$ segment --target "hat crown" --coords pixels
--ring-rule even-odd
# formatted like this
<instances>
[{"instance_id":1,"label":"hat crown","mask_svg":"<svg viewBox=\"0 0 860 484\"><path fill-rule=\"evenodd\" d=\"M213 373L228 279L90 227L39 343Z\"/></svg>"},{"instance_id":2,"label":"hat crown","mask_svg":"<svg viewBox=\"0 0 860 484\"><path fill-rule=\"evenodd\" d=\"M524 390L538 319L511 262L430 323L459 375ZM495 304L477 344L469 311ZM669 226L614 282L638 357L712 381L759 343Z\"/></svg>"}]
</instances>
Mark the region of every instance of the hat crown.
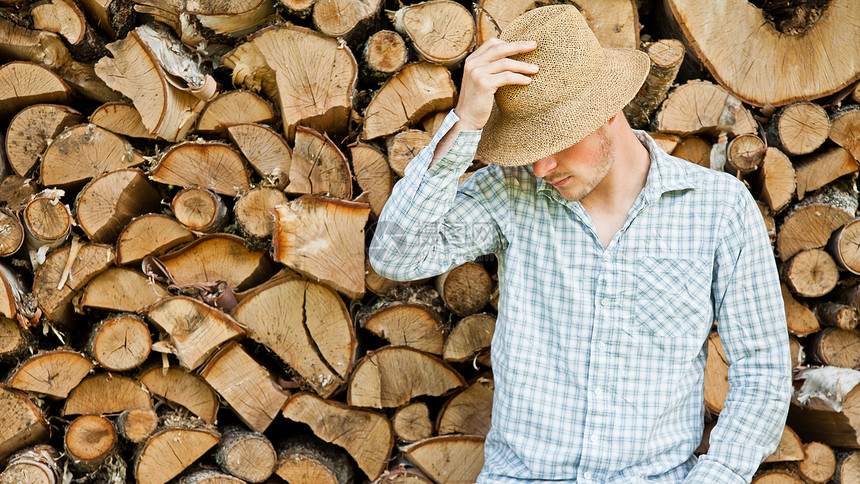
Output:
<instances>
[{"instance_id":1,"label":"hat crown","mask_svg":"<svg viewBox=\"0 0 860 484\"><path fill-rule=\"evenodd\" d=\"M593 86L592 82L600 71L602 50L598 40L577 8L571 5L556 5L534 9L518 17L505 28L499 37L505 41L533 40L537 42L537 49L510 58L539 65L539 72L532 76L532 82L526 86L514 85L504 86L498 89L495 96L497 108L504 113L517 113L532 114L564 101L584 95Z\"/></svg>"}]
</instances>

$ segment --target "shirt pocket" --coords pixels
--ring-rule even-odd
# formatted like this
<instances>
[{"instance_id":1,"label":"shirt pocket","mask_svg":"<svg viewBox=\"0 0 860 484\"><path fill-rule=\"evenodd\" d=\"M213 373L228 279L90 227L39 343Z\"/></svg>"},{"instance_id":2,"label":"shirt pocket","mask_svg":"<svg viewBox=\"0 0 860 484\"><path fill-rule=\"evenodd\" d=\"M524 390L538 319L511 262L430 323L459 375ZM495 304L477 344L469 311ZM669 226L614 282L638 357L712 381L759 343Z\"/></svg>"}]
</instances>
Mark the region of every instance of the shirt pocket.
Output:
<instances>
[{"instance_id":1,"label":"shirt pocket","mask_svg":"<svg viewBox=\"0 0 860 484\"><path fill-rule=\"evenodd\" d=\"M634 324L657 336L674 337L681 335L691 336L705 326L710 327L708 319L712 319L711 298L711 278L710 267L705 260L681 258L666 258L646 257L638 264L634 308Z\"/></svg>"}]
</instances>

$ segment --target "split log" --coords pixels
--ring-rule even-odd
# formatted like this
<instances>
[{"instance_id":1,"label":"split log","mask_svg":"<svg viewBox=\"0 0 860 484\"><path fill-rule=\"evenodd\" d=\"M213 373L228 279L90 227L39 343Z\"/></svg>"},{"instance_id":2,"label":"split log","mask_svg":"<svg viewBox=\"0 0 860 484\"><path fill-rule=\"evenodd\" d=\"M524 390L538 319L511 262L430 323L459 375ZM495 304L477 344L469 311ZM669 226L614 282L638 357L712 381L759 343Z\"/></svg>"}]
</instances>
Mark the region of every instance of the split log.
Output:
<instances>
[{"instance_id":1,"label":"split log","mask_svg":"<svg viewBox=\"0 0 860 484\"><path fill-rule=\"evenodd\" d=\"M391 453L394 442L394 437L390 423L384 415L370 410L349 407L341 403L322 399L310 393L302 392L292 396L283 407L283 416L288 419L307 424L318 438L344 448L356 462L359 468L372 480L377 479L384 469Z\"/></svg>"},{"instance_id":2,"label":"split log","mask_svg":"<svg viewBox=\"0 0 860 484\"><path fill-rule=\"evenodd\" d=\"M94 24L107 36L111 39L124 38L132 28L135 17L133 8L134 3L122 0L81 0L81 5L89 16L95 20Z\"/></svg>"},{"instance_id":3,"label":"split log","mask_svg":"<svg viewBox=\"0 0 860 484\"><path fill-rule=\"evenodd\" d=\"M138 484L164 484L179 474L218 443L220 436L218 432L206 427L197 428L170 427L159 430L150 437L137 454L134 466L134 478Z\"/></svg>"},{"instance_id":4,"label":"split log","mask_svg":"<svg viewBox=\"0 0 860 484\"><path fill-rule=\"evenodd\" d=\"M32 196L36 194L36 188L31 179L12 174L7 176L0 181L0 203L4 203L7 208L15 212L21 212Z\"/></svg>"},{"instance_id":5,"label":"split log","mask_svg":"<svg viewBox=\"0 0 860 484\"><path fill-rule=\"evenodd\" d=\"M837 328L825 328L814 335L809 345L810 353L814 360L824 365L848 368L860 369L860 330L845 330Z\"/></svg>"},{"instance_id":6,"label":"split log","mask_svg":"<svg viewBox=\"0 0 860 484\"><path fill-rule=\"evenodd\" d=\"M355 179L361 189L368 194L368 201L374 218L378 219L384 205L391 194L395 183L395 178L392 173L385 153L371 145L363 143L355 143L349 146Z\"/></svg>"},{"instance_id":7,"label":"split log","mask_svg":"<svg viewBox=\"0 0 860 484\"><path fill-rule=\"evenodd\" d=\"M789 347L791 356L792 366L795 370L805 366L806 361L806 357L804 349L800 342L796 336L789 334Z\"/></svg>"},{"instance_id":8,"label":"split log","mask_svg":"<svg viewBox=\"0 0 860 484\"><path fill-rule=\"evenodd\" d=\"M310 195L305 195L295 200L275 208L275 226L273 234L273 251L275 260L300 273L332 287L352 299L358 299L364 295L364 271L365 261L364 230L370 210L368 204L351 202ZM330 248L337 246L339 257L333 258Z\"/></svg>"},{"instance_id":9,"label":"split log","mask_svg":"<svg viewBox=\"0 0 860 484\"><path fill-rule=\"evenodd\" d=\"M728 143L726 149L726 171L733 174L740 174L744 175L756 170L760 165L766 154L767 146L763 140L757 136L750 134L744 134L731 139Z\"/></svg>"},{"instance_id":10,"label":"split log","mask_svg":"<svg viewBox=\"0 0 860 484\"><path fill-rule=\"evenodd\" d=\"M19 451L9 458L6 468L0 475L0 484L18 484L22 483L35 484L57 484L61 482L61 471L58 464L60 456L54 448L48 445L37 445Z\"/></svg>"},{"instance_id":11,"label":"split log","mask_svg":"<svg viewBox=\"0 0 860 484\"><path fill-rule=\"evenodd\" d=\"M46 68L34 63L16 61L0 65L0 119L8 120L22 109L33 104L43 103L69 104L71 89L60 77Z\"/></svg>"},{"instance_id":12,"label":"split log","mask_svg":"<svg viewBox=\"0 0 860 484\"><path fill-rule=\"evenodd\" d=\"M76 3L71 0L48 0L42 2L38 2L31 8L30 13L33 20L33 25L36 29L53 32L62 35L66 40L75 57L84 61L91 62L107 54L105 47L106 40L101 34L90 27L83 13Z\"/></svg>"},{"instance_id":13,"label":"split log","mask_svg":"<svg viewBox=\"0 0 860 484\"><path fill-rule=\"evenodd\" d=\"M230 406L233 411L248 427L257 432L264 432L286 402L289 394L278 387L269 371L261 366L236 342L230 342L212 357L200 373L206 381Z\"/></svg>"},{"instance_id":14,"label":"split log","mask_svg":"<svg viewBox=\"0 0 860 484\"><path fill-rule=\"evenodd\" d=\"M377 295L384 296L388 294L391 291L403 284L403 283L386 278L378 274L372 267L368 258L365 262L365 283L366 289Z\"/></svg>"},{"instance_id":15,"label":"split log","mask_svg":"<svg viewBox=\"0 0 860 484\"><path fill-rule=\"evenodd\" d=\"M32 347L32 336L29 331L25 330L16 320L5 317L0 317L0 363L7 363L15 361L20 361L28 352Z\"/></svg>"},{"instance_id":16,"label":"split log","mask_svg":"<svg viewBox=\"0 0 860 484\"><path fill-rule=\"evenodd\" d=\"M55 104L34 104L23 109L11 120L6 132L5 147L8 162L14 172L19 175L26 176L35 167L50 141L62 132L66 128L81 123L83 119L81 113L71 108Z\"/></svg>"},{"instance_id":17,"label":"split log","mask_svg":"<svg viewBox=\"0 0 860 484\"><path fill-rule=\"evenodd\" d=\"M802 441L792 429L786 425L779 443L776 450L770 455L763 460L763 463L778 462L793 462L805 460L806 455Z\"/></svg>"},{"instance_id":18,"label":"split log","mask_svg":"<svg viewBox=\"0 0 860 484\"><path fill-rule=\"evenodd\" d=\"M239 427L230 427L223 430L221 438L215 452L215 459L220 468L225 472L251 483L258 483L266 481L272 474L276 467L278 457L272 444L266 436L257 432L250 432Z\"/></svg>"},{"instance_id":19,"label":"split log","mask_svg":"<svg viewBox=\"0 0 860 484\"><path fill-rule=\"evenodd\" d=\"M777 107L798 99L814 99L834 93L850 85L857 78L856 65L858 58L855 52L847 51L832 55L828 47L850 41L856 34L851 19L860 19L860 5L849 0L833 0L827 4L827 13L819 18L812 17L799 29L782 32L770 22L763 19L762 12L754 5L744 0L731 0L714 12L712 3L706 0L684 1L664 0L664 21L679 24L688 45L688 55L700 59L717 80L743 101L756 106L772 105ZM802 51L804 63L785 63L784 59L795 58ZM828 77L810 76L810 72L829 72ZM762 82L761 79L775 79L774 83ZM735 52L733 56L726 56L724 52ZM724 28L712 28L717 23Z\"/></svg>"},{"instance_id":20,"label":"split log","mask_svg":"<svg viewBox=\"0 0 860 484\"><path fill-rule=\"evenodd\" d=\"M95 72L106 84L132 100L141 117L143 123L150 132L165 140L173 142L183 139L190 130L206 102L194 94L207 98L213 89L214 80L200 70L188 48L184 46L165 27L156 27L152 24L138 27L122 40L106 45L113 57L104 57L95 64Z\"/></svg>"},{"instance_id":21,"label":"split log","mask_svg":"<svg viewBox=\"0 0 860 484\"><path fill-rule=\"evenodd\" d=\"M205 236L180 249L160 257L160 261L173 277L173 281L176 285L183 286L209 282L224 281L235 291L243 291L256 286L268 280L278 270L264 250L252 250L246 247L244 239L237 236L219 233Z\"/></svg>"},{"instance_id":22,"label":"split log","mask_svg":"<svg viewBox=\"0 0 860 484\"><path fill-rule=\"evenodd\" d=\"M447 400L439 412L435 427L436 433L440 435L458 433L486 436L490 428L494 386L493 379L487 375L476 378L470 385Z\"/></svg>"},{"instance_id":23,"label":"split log","mask_svg":"<svg viewBox=\"0 0 860 484\"><path fill-rule=\"evenodd\" d=\"M257 33L250 42L256 46L269 68L279 74L276 76L284 133L289 141L293 141L297 124L303 125L336 137L346 134L347 126L352 106L351 97L357 78L357 64L353 55L348 47L339 45L337 41L318 32L289 24L285 26L266 28Z\"/></svg>"},{"instance_id":24,"label":"split log","mask_svg":"<svg viewBox=\"0 0 860 484\"><path fill-rule=\"evenodd\" d=\"M152 435L157 429L159 421L156 411L150 408L131 408L120 413L116 420L116 427L120 435L131 443L142 443Z\"/></svg>"},{"instance_id":25,"label":"split log","mask_svg":"<svg viewBox=\"0 0 860 484\"><path fill-rule=\"evenodd\" d=\"M813 191L841 177L858 171L858 163L848 151L838 146L829 150L800 158L795 163L798 199L803 199L806 193Z\"/></svg>"},{"instance_id":26,"label":"split log","mask_svg":"<svg viewBox=\"0 0 860 484\"><path fill-rule=\"evenodd\" d=\"M78 224L91 241L99 243L113 243L126 225L136 216L159 210L161 205L161 196L157 188L150 183L142 171L138 169L124 169L107 173L93 179L78 194L75 204L75 208Z\"/></svg>"},{"instance_id":27,"label":"split log","mask_svg":"<svg viewBox=\"0 0 860 484\"><path fill-rule=\"evenodd\" d=\"M4 264L0 262L0 317L15 319L21 324L24 329L28 328L39 319L38 309L36 307L36 303L29 299L25 303L25 289L23 284L19 277L8 267Z\"/></svg>"},{"instance_id":28,"label":"split log","mask_svg":"<svg viewBox=\"0 0 860 484\"><path fill-rule=\"evenodd\" d=\"M484 438L479 436L459 435L445 436L433 437L404 446L400 448L401 452L406 459L417 467L435 482L441 484L453 484L465 482L475 482L484 464Z\"/></svg>"},{"instance_id":29,"label":"split log","mask_svg":"<svg viewBox=\"0 0 860 484\"><path fill-rule=\"evenodd\" d=\"M348 43L352 44L364 39L374 30L378 20L378 16L384 2L380 0L370 0L359 2L348 0L316 0L313 7L312 20L316 30L332 38L342 38Z\"/></svg>"},{"instance_id":30,"label":"split log","mask_svg":"<svg viewBox=\"0 0 860 484\"><path fill-rule=\"evenodd\" d=\"M147 214L133 219L129 222L120 234L117 241L117 263L124 265L139 263L147 255L159 256L178 246L194 240L194 235L173 218L162 214Z\"/></svg>"},{"instance_id":31,"label":"split log","mask_svg":"<svg viewBox=\"0 0 860 484\"><path fill-rule=\"evenodd\" d=\"M47 318L63 327L71 326L77 319L74 309L73 301L91 279L113 264L114 256L112 248L103 244L80 243L75 240L71 244L55 250L49 254L42 265L36 271L33 283L33 293L37 298L39 307Z\"/></svg>"},{"instance_id":32,"label":"split log","mask_svg":"<svg viewBox=\"0 0 860 484\"><path fill-rule=\"evenodd\" d=\"M93 327L87 347L88 352L102 368L112 371L123 371L138 367L144 362L149 355L152 343L148 327L142 318L134 314L123 314L103 320Z\"/></svg>"},{"instance_id":33,"label":"split log","mask_svg":"<svg viewBox=\"0 0 860 484\"><path fill-rule=\"evenodd\" d=\"M56 73L81 96L101 102L116 101L120 100L120 95L111 89L100 79L96 75L92 65L76 61L72 56L60 36L51 32L28 29L15 24L12 20L3 17L0 21L0 53L9 58L30 61L46 67ZM33 104L29 100L27 104Z\"/></svg>"},{"instance_id":34,"label":"split log","mask_svg":"<svg viewBox=\"0 0 860 484\"><path fill-rule=\"evenodd\" d=\"M450 72L442 66L424 62L408 64L395 75L388 79L374 96L365 111L365 120L361 139L368 140L393 134L417 123L428 114L453 108L456 95L456 88L451 79Z\"/></svg>"},{"instance_id":35,"label":"split log","mask_svg":"<svg viewBox=\"0 0 860 484\"><path fill-rule=\"evenodd\" d=\"M803 297L820 297L832 291L836 286L839 280L839 270L832 258L826 251L819 249L802 250L796 254L782 266L782 276L789 288L796 294Z\"/></svg>"},{"instance_id":36,"label":"split log","mask_svg":"<svg viewBox=\"0 0 860 484\"><path fill-rule=\"evenodd\" d=\"M851 330L857 328L860 315L855 307L835 302L826 301L819 304L814 307L813 311L816 317L822 326L840 328L840 329Z\"/></svg>"},{"instance_id":37,"label":"split log","mask_svg":"<svg viewBox=\"0 0 860 484\"><path fill-rule=\"evenodd\" d=\"M827 138L830 130L830 122L827 112L820 106L812 102L804 101L790 104L779 109L767 125L767 136L769 144L779 149L786 154L792 156L808 154L819 148Z\"/></svg>"},{"instance_id":38,"label":"split log","mask_svg":"<svg viewBox=\"0 0 860 484\"><path fill-rule=\"evenodd\" d=\"M460 363L469 361L485 350L489 350L495 328L496 318L488 314L481 313L464 317L452 329L445 342L443 356L445 360Z\"/></svg>"},{"instance_id":39,"label":"split log","mask_svg":"<svg viewBox=\"0 0 860 484\"><path fill-rule=\"evenodd\" d=\"M103 416L97 415L82 415L69 423L66 429L64 440L65 453L72 467L81 473L92 473L102 467L107 459L117 451L117 434L112 422Z\"/></svg>"},{"instance_id":40,"label":"split log","mask_svg":"<svg viewBox=\"0 0 860 484\"><path fill-rule=\"evenodd\" d=\"M825 247L833 232L840 227L852 221L858 206L856 190L847 183L828 185L789 209L778 231L776 246L780 259L786 261L800 251Z\"/></svg>"},{"instance_id":41,"label":"split log","mask_svg":"<svg viewBox=\"0 0 860 484\"><path fill-rule=\"evenodd\" d=\"M619 48L636 49L640 48L639 27L639 19L637 9L637 2L628 0L608 2L600 0L577 0L575 4L580 9L601 45L610 48ZM535 4L541 4L537 0Z\"/></svg>"},{"instance_id":42,"label":"split log","mask_svg":"<svg viewBox=\"0 0 860 484\"><path fill-rule=\"evenodd\" d=\"M681 158L703 167L711 168L711 157L712 145L707 141L697 136L688 136L679 140L671 155Z\"/></svg>"},{"instance_id":43,"label":"split log","mask_svg":"<svg viewBox=\"0 0 860 484\"><path fill-rule=\"evenodd\" d=\"M853 482L860 482L860 453L855 451L841 458L837 464L834 480L835 484L849 484Z\"/></svg>"},{"instance_id":44,"label":"split log","mask_svg":"<svg viewBox=\"0 0 860 484\"><path fill-rule=\"evenodd\" d=\"M263 92L266 98L273 100L277 105L281 102L275 72L267 63L256 42L248 41L240 45L223 56L221 61L224 66L232 70L232 84L256 92Z\"/></svg>"},{"instance_id":45,"label":"split log","mask_svg":"<svg viewBox=\"0 0 860 484\"><path fill-rule=\"evenodd\" d=\"M825 444L818 442L811 442L804 445L804 451L807 457L798 463L798 467L800 474L805 481L815 483L825 483L829 481L835 473L836 463L835 455L832 449Z\"/></svg>"},{"instance_id":46,"label":"split log","mask_svg":"<svg viewBox=\"0 0 860 484\"><path fill-rule=\"evenodd\" d=\"M221 231L228 219L228 211L227 207L219 196L208 189L195 187L189 187L181 190L175 195L170 204L175 217L184 227L193 232L211 233Z\"/></svg>"},{"instance_id":47,"label":"split log","mask_svg":"<svg viewBox=\"0 0 860 484\"><path fill-rule=\"evenodd\" d=\"M857 420L860 390L857 385L860 380L860 372L846 368L824 367L804 369L795 374L795 387L800 386L795 392L790 409L787 423L805 441L810 442L815 441L824 443L832 447L843 447L860 450L860 424Z\"/></svg>"},{"instance_id":48,"label":"split log","mask_svg":"<svg viewBox=\"0 0 860 484\"><path fill-rule=\"evenodd\" d=\"M398 303L388 305L380 308L371 313L367 318L360 322L360 326L376 335L385 339L391 344L397 346L408 346L415 349L438 355L442 355L444 341L443 324L438 315L426 306L418 304L402 304Z\"/></svg>"},{"instance_id":49,"label":"split log","mask_svg":"<svg viewBox=\"0 0 860 484\"><path fill-rule=\"evenodd\" d=\"M158 139L144 125L140 114L133 104L124 102L109 102L97 108L89 117L89 122L115 133L127 137L149 139Z\"/></svg>"},{"instance_id":50,"label":"split log","mask_svg":"<svg viewBox=\"0 0 860 484\"><path fill-rule=\"evenodd\" d=\"M16 389L59 399L67 398L70 392L95 368L95 363L79 352L61 349L36 354L23 361L8 379L8 387Z\"/></svg>"},{"instance_id":51,"label":"split log","mask_svg":"<svg viewBox=\"0 0 860 484\"><path fill-rule=\"evenodd\" d=\"M349 484L355 480L353 465L350 461L348 455L343 449L319 439L311 435L306 436L292 436L279 444L278 460L275 473L282 479L292 484Z\"/></svg>"},{"instance_id":52,"label":"split log","mask_svg":"<svg viewBox=\"0 0 860 484\"><path fill-rule=\"evenodd\" d=\"M805 484L803 480L796 476L796 471L780 471L766 471L754 477L751 484Z\"/></svg>"},{"instance_id":53,"label":"split log","mask_svg":"<svg viewBox=\"0 0 860 484\"><path fill-rule=\"evenodd\" d=\"M400 177L404 176L406 167L411 160L426 146L431 142L432 136L427 132L420 130L411 129L395 134L389 138L387 153L390 167Z\"/></svg>"},{"instance_id":54,"label":"split log","mask_svg":"<svg viewBox=\"0 0 860 484\"><path fill-rule=\"evenodd\" d=\"M345 304L335 292L323 286L308 281L288 278L266 284L248 293L231 313L248 331L251 338L269 348L318 394L328 398L341 387L352 366L357 344L352 322Z\"/></svg>"},{"instance_id":55,"label":"split log","mask_svg":"<svg viewBox=\"0 0 860 484\"><path fill-rule=\"evenodd\" d=\"M302 19L306 18L311 14L313 6L317 0L279 0L279 2L286 10L289 14L297 18Z\"/></svg>"},{"instance_id":56,"label":"split log","mask_svg":"<svg viewBox=\"0 0 860 484\"><path fill-rule=\"evenodd\" d=\"M209 469L202 469L185 473L176 479L177 484L243 484L245 481L229 475Z\"/></svg>"},{"instance_id":57,"label":"split log","mask_svg":"<svg viewBox=\"0 0 860 484\"><path fill-rule=\"evenodd\" d=\"M860 218L855 220L840 227L833 234L827 246L828 251L833 257L836 263L841 267L856 275L860 275Z\"/></svg>"},{"instance_id":58,"label":"split log","mask_svg":"<svg viewBox=\"0 0 860 484\"><path fill-rule=\"evenodd\" d=\"M421 125L426 132L434 135L437 133L448 113L448 111L441 111L428 115L422 120Z\"/></svg>"},{"instance_id":59,"label":"split log","mask_svg":"<svg viewBox=\"0 0 860 484\"><path fill-rule=\"evenodd\" d=\"M73 389L66 400L61 413L62 416L96 414L118 413L131 408L152 408L152 400L150 394L137 382L125 376L107 373L100 373L86 378Z\"/></svg>"},{"instance_id":60,"label":"split log","mask_svg":"<svg viewBox=\"0 0 860 484\"><path fill-rule=\"evenodd\" d=\"M366 77L370 78L379 83L383 82L389 77L399 71L408 60L408 53L406 45L402 37L396 32L389 30L381 30L369 36L363 50L363 57L364 61L361 66L362 70Z\"/></svg>"},{"instance_id":61,"label":"split log","mask_svg":"<svg viewBox=\"0 0 860 484\"><path fill-rule=\"evenodd\" d=\"M352 199L352 174L346 158L329 137L314 130L300 125L295 131L295 145L290 165L289 182L284 191L289 194L302 194L325 195L343 199Z\"/></svg>"},{"instance_id":62,"label":"split log","mask_svg":"<svg viewBox=\"0 0 860 484\"><path fill-rule=\"evenodd\" d=\"M43 185L55 187L77 189L93 178L109 172L139 165L144 161L141 155L124 139L104 129L92 124L81 124L67 128L51 142L42 157L40 172Z\"/></svg>"},{"instance_id":63,"label":"split log","mask_svg":"<svg viewBox=\"0 0 860 484\"><path fill-rule=\"evenodd\" d=\"M860 108L856 105L849 105L840 109L833 114L830 119L830 131L828 137L834 142L849 152L856 159L860 159Z\"/></svg>"},{"instance_id":64,"label":"split log","mask_svg":"<svg viewBox=\"0 0 860 484\"><path fill-rule=\"evenodd\" d=\"M389 467L374 484L432 484L433 482L422 472L413 466L400 462Z\"/></svg>"},{"instance_id":65,"label":"split log","mask_svg":"<svg viewBox=\"0 0 860 484\"><path fill-rule=\"evenodd\" d=\"M415 397L423 395L437 396L442 395L453 389L465 386L467 382L451 366L439 358L429 354L406 347L387 346L370 352L359 360L350 376L346 403L356 406L379 408L397 407L406 403Z\"/></svg>"},{"instance_id":66,"label":"split log","mask_svg":"<svg viewBox=\"0 0 860 484\"><path fill-rule=\"evenodd\" d=\"M498 37L503 29L518 16L537 6L535 0L480 0L475 3L476 37L478 47L491 37Z\"/></svg>"},{"instance_id":67,"label":"split log","mask_svg":"<svg viewBox=\"0 0 860 484\"><path fill-rule=\"evenodd\" d=\"M786 207L794 195L796 187L796 175L794 167L786 155L775 148L768 146L756 179L760 198L767 203L769 208L776 213Z\"/></svg>"},{"instance_id":68,"label":"split log","mask_svg":"<svg viewBox=\"0 0 860 484\"><path fill-rule=\"evenodd\" d=\"M715 332L709 336L708 340L707 357L705 371L705 382L704 399L706 409L713 414L719 414L724 407L724 402L729 390L728 372L729 366L721 341L719 334Z\"/></svg>"},{"instance_id":69,"label":"split log","mask_svg":"<svg viewBox=\"0 0 860 484\"><path fill-rule=\"evenodd\" d=\"M479 264L472 262L467 262L448 271L436 277L436 288L444 301L447 308L459 316L466 316L477 313L487 305L492 291L492 283L486 270Z\"/></svg>"},{"instance_id":70,"label":"split log","mask_svg":"<svg viewBox=\"0 0 860 484\"><path fill-rule=\"evenodd\" d=\"M406 442L414 442L432 436L434 429L429 417L429 410L426 403L422 402L414 402L403 406L395 411L391 421L393 430L398 440Z\"/></svg>"},{"instance_id":71,"label":"split log","mask_svg":"<svg viewBox=\"0 0 860 484\"><path fill-rule=\"evenodd\" d=\"M757 132L756 124L749 111L723 87L706 81L693 80L675 89L668 95L656 117L656 123L659 131L687 136L693 134L703 133L712 135L721 130L727 131L731 137L743 134L753 134Z\"/></svg>"},{"instance_id":72,"label":"split log","mask_svg":"<svg viewBox=\"0 0 860 484\"><path fill-rule=\"evenodd\" d=\"M5 208L0 210L0 257L7 257L16 253L23 244L25 236L24 229L21 222L15 214Z\"/></svg>"},{"instance_id":73,"label":"split log","mask_svg":"<svg viewBox=\"0 0 860 484\"><path fill-rule=\"evenodd\" d=\"M190 46L204 50L208 43L220 41L225 37L242 37L252 32L275 13L273 0L246 0L223 3L210 3L188 4L167 0L145 0L137 3L134 9L138 12L151 15L157 20L172 27L174 31L182 36L182 41Z\"/></svg>"},{"instance_id":74,"label":"split log","mask_svg":"<svg viewBox=\"0 0 860 484\"><path fill-rule=\"evenodd\" d=\"M214 423L220 405L217 395L214 391L198 374L174 366L169 368L153 367L143 372L138 380L148 388L153 394L163 398L172 404L180 405L209 424Z\"/></svg>"},{"instance_id":75,"label":"split log","mask_svg":"<svg viewBox=\"0 0 860 484\"><path fill-rule=\"evenodd\" d=\"M260 238L270 237L274 229L274 210L276 206L287 203L287 196L278 189L266 187L258 187L239 197L236 202L234 209L234 215L239 226L244 233L251 237Z\"/></svg>"},{"instance_id":76,"label":"split log","mask_svg":"<svg viewBox=\"0 0 860 484\"><path fill-rule=\"evenodd\" d=\"M209 143L187 142L175 146L165 153L150 175L151 179L159 183L184 187L196 186L209 189L219 194L233 196L246 192L250 189L250 180L240 154L230 146L222 143Z\"/></svg>"},{"instance_id":77,"label":"split log","mask_svg":"<svg viewBox=\"0 0 860 484\"><path fill-rule=\"evenodd\" d=\"M172 350L179 360L180 364L192 371L206 361L218 348L222 343L243 336L245 331L232 317L200 301L183 296L174 296L161 299L147 310L147 319L169 335Z\"/></svg>"},{"instance_id":78,"label":"split log","mask_svg":"<svg viewBox=\"0 0 860 484\"><path fill-rule=\"evenodd\" d=\"M411 43L419 57L424 61L440 64L450 69L456 68L473 47L475 32L475 23L470 12L460 4L449 0L433 0L403 7L397 11L393 19L397 31L410 39Z\"/></svg>"},{"instance_id":79,"label":"split log","mask_svg":"<svg viewBox=\"0 0 860 484\"><path fill-rule=\"evenodd\" d=\"M256 172L263 178L264 182L281 189L285 187L289 181L289 176L291 167L292 151L282 136L269 127L257 124L235 124L226 128L231 139L239 148Z\"/></svg>"},{"instance_id":80,"label":"split log","mask_svg":"<svg viewBox=\"0 0 860 484\"><path fill-rule=\"evenodd\" d=\"M9 389L0 384L0 461L14 452L25 447L48 439L50 430L48 423L43 417L41 412L26 395L18 391Z\"/></svg>"},{"instance_id":81,"label":"split log","mask_svg":"<svg viewBox=\"0 0 860 484\"><path fill-rule=\"evenodd\" d=\"M651 116L665 99L670 88L674 82L684 58L684 44L676 39L663 39L648 45L646 50L651 61L651 67L642 89L633 100L624 107L624 113L632 127L639 129L645 128L650 122ZM603 47L609 47L603 43Z\"/></svg>"},{"instance_id":82,"label":"split log","mask_svg":"<svg viewBox=\"0 0 860 484\"><path fill-rule=\"evenodd\" d=\"M36 270L45 259L45 254L50 250L61 246L71 233L72 217L68 206L61 202L62 191L49 189L42 192L32 197L23 210L21 215L27 249L31 263Z\"/></svg>"},{"instance_id":83,"label":"split log","mask_svg":"<svg viewBox=\"0 0 860 484\"><path fill-rule=\"evenodd\" d=\"M245 90L231 90L218 95L210 101L200 115L195 131L210 134L223 131L234 124L249 123L272 124L276 117L272 104L253 92Z\"/></svg>"},{"instance_id":84,"label":"split log","mask_svg":"<svg viewBox=\"0 0 860 484\"><path fill-rule=\"evenodd\" d=\"M92 308L118 312L138 312L153 304L162 297L168 296L167 290L163 285L149 279L138 271L120 267L111 267L97 275L86 285L81 294L78 305L83 308Z\"/></svg>"}]
</instances>

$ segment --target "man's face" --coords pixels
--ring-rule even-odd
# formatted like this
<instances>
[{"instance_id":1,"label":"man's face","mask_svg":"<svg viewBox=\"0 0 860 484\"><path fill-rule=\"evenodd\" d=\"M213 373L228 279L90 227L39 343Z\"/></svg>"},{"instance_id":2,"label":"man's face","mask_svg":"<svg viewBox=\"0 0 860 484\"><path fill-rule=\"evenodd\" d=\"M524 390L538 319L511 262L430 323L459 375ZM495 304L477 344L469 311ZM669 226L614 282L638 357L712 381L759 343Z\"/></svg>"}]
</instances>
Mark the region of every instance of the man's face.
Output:
<instances>
[{"instance_id":1,"label":"man's face","mask_svg":"<svg viewBox=\"0 0 860 484\"><path fill-rule=\"evenodd\" d=\"M562 151L538 161L532 164L535 176L543 178L554 186L562 197L569 201L580 201L592 192L606 176L612 165L612 145L606 133L605 126L592 133L581 141Z\"/></svg>"}]
</instances>

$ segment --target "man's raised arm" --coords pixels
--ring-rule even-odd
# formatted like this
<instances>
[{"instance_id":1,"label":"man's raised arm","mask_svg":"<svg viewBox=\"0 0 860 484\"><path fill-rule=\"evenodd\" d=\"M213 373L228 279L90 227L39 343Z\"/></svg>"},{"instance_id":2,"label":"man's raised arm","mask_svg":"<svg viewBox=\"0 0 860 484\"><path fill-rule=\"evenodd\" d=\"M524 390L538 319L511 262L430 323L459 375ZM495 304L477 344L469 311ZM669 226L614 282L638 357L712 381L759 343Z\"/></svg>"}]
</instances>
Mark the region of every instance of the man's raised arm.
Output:
<instances>
[{"instance_id":1,"label":"man's raised arm","mask_svg":"<svg viewBox=\"0 0 860 484\"><path fill-rule=\"evenodd\" d=\"M533 50L537 45L532 42L504 42L491 38L466 59L458 105L446 118L431 142L407 166L404 177L396 184L378 220L369 250L370 265L381 275L396 280L413 280L440 274L451 267L502 249L506 242L500 221L505 219L506 204L504 183L499 170L481 170L458 188L458 179L472 163L483 128L489 118L496 89L503 85L528 84L537 69L533 64L512 60L508 56Z\"/></svg>"}]
</instances>

